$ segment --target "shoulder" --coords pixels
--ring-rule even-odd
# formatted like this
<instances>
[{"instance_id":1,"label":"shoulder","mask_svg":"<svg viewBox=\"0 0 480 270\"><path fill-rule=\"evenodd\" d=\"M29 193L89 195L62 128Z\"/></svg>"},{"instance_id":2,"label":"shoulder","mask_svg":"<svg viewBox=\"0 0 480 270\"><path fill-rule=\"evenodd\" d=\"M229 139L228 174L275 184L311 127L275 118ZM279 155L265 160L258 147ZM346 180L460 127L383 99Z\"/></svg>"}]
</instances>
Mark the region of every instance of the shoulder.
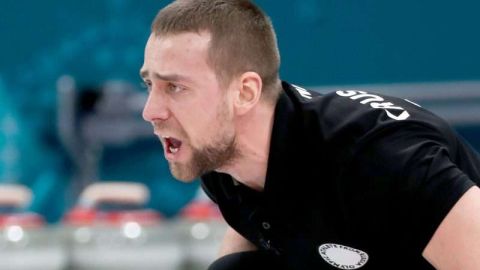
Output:
<instances>
[{"instance_id":1,"label":"shoulder","mask_svg":"<svg viewBox=\"0 0 480 270\"><path fill-rule=\"evenodd\" d=\"M336 143L340 144L350 142L355 143L362 139L385 129L402 129L406 126L421 126L432 132L441 133L451 139L455 137L449 124L444 120L413 102L409 100L362 90L333 90L325 93L321 93L293 85L287 85L283 87L295 105L296 112L300 114L306 131L311 132L315 129L326 143Z\"/></svg>"}]
</instances>

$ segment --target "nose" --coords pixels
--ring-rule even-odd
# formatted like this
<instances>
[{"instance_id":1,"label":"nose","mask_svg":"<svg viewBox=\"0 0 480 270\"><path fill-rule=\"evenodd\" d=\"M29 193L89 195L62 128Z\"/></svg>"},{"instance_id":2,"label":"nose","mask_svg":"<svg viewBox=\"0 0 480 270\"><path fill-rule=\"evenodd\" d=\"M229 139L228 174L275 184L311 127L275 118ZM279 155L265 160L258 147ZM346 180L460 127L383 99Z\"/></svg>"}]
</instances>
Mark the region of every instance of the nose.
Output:
<instances>
[{"instance_id":1,"label":"nose","mask_svg":"<svg viewBox=\"0 0 480 270\"><path fill-rule=\"evenodd\" d=\"M146 103L144 107L142 115L144 120L150 122L151 122L155 120L164 120L168 119L169 115L169 111L166 102L165 98L160 96L152 91L151 91L148 96Z\"/></svg>"}]
</instances>

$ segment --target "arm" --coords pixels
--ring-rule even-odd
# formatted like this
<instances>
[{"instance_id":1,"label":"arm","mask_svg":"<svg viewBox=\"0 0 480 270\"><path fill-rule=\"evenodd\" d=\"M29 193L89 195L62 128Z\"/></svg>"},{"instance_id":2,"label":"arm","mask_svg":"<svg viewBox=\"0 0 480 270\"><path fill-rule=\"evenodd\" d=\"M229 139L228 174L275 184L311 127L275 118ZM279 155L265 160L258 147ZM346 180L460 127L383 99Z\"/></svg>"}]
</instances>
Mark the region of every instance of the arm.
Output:
<instances>
[{"instance_id":1,"label":"arm","mask_svg":"<svg viewBox=\"0 0 480 270\"><path fill-rule=\"evenodd\" d=\"M432 264L436 268L442 270L458 269L467 270L480 269L480 189L474 186L466 192L449 212L437 229L429 242L423 252L424 258Z\"/></svg>"},{"instance_id":2,"label":"arm","mask_svg":"<svg viewBox=\"0 0 480 270\"><path fill-rule=\"evenodd\" d=\"M229 226L228 226L222 243L220 248L219 257L220 257L233 253L245 251L250 251L257 250L257 247L252 243L248 240L246 239Z\"/></svg>"}]
</instances>

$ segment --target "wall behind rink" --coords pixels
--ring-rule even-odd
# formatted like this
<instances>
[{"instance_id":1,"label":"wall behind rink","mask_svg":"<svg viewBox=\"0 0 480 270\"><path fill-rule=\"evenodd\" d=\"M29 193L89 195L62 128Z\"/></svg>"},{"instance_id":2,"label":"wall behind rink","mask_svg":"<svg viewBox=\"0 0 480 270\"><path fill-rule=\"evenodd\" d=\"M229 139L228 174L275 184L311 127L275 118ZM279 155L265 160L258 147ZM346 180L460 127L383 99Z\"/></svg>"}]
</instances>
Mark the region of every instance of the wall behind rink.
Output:
<instances>
[{"instance_id":1,"label":"wall behind rink","mask_svg":"<svg viewBox=\"0 0 480 270\"><path fill-rule=\"evenodd\" d=\"M143 47L149 33L149 25L158 10L169 1L157 0L85 0L79 1L47 0L43 1L25 0L1 0L0 6L0 104L8 102L1 113L3 138L0 142L1 162L0 181L20 181L33 188L36 195L32 208L46 215L51 221L58 220L65 209L75 202L71 192L75 163L61 144L54 119L58 113L56 85L58 78L65 74L71 75L77 82L78 90L97 87L110 80L120 80L140 91L138 72L143 60ZM425 87L417 88L419 84L428 83L427 92L434 98L439 88L455 97L479 92L476 81L480 80L480 50L480 39L478 32L480 2L463 0L453 2L429 0L421 1L410 0L398 1L368 0L296 0L286 1L258 0L257 3L267 11L276 27L282 58L281 74L284 79L300 85L329 89L334 85L359 85L392 89L399 84L403 85L394 93L401 96L412 88L421 93ZM122 178L145 182L153 191L152 206L173 216L194 194L197 185L181 185L171 179L155 139L141 140L105 151L99 163L99 179ZM475 107L479 97L454 101L433 99L425 101L433 107L448 103L451 112L464 111L467 103ZM478 147L476 117L470 123L458 125L459 130Z\"/></svg>"},{"instance_id":2,"label":"wall behind rink","mask_svg":"<svg viewBox=\"0 0 480 270\"><path fill-rule=\"evenodd\" d=\"M259 0L255 1L270 14L276 28L283 58L282 74L292 80L311 85L349 83L475 79L479 77L480 72L476 65L480 59L478 49L480 42L477 27L480 21L477 15L480 5L479 1L463 0L454 2L429 0L421 1L410 0L391 2L376 0L353 1L349 0L283 0L279 1ZM51 0L42 1L24 0L3 0L0 4L0 25L2 60L0 64L1 72L17 79L32 77L31 72L46 72L54 69L74 73L83 80L95 81L113 76L136 80L138 75L134 71L140 63L150 23L157 10L170 1L162 0L144 0L140 3L132 0L71 1ZM116 68L112 63L127 64Z\"/></svg>"}]
</instances>

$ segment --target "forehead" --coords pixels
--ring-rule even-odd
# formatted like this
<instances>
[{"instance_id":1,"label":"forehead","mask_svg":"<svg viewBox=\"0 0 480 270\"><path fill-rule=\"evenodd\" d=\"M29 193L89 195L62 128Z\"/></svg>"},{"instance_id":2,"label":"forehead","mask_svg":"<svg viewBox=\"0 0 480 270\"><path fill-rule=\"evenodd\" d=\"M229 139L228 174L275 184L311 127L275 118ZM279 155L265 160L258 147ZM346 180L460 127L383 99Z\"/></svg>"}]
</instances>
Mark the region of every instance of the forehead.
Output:
<instances>
[{"instance_id":1,"label":"forehead","mask_svg":"<svg viewBox=\"0 0 480 270\"><path fill-rule=\"evenodd\" d=\"M208 49L209 44L211 37L210 33L206 31L200 32L185 32L181 33L160 35L156 35L152 33L149 37L146 49L170 49L176 47L180 47L185 48L191 50L197 49L199 50Z\"/></svg>"},{"instance_id":2,"label":"forehead","mask_svg":"<svg viewBox=\"0 0 480 270\"><path fill-rule=\"evenodd\" d=\"M183 70L187 71L190 68L206 68L208 51L210 40L210 34L206 32L195 33L187 32L188 33L170 34L163 36L158 36L151 34L146 44L145 51L144 65L141 70L163 72L175 72Z\"/></svg>"}]
</instances>

